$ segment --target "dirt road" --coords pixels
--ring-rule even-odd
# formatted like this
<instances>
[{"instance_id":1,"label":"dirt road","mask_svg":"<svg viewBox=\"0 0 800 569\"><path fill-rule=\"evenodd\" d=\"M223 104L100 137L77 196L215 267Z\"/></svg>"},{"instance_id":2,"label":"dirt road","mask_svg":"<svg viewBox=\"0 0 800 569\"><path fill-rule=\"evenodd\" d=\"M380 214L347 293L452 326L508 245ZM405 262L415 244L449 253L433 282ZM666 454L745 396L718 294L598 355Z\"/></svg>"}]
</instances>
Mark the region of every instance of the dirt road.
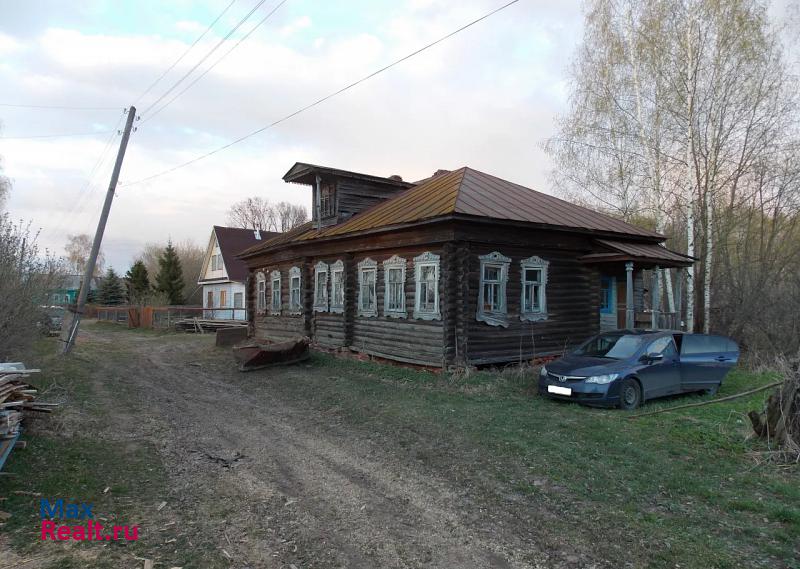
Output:
<instances>
[{"instance_id":1,"label":"dirt road","mask_svg":"<svg viewBox=\"0 0 800 569\"><path fill-rule=\"evenodd\" d=\"M114 419L112 436L122 442L129 438L154 441L169 472L170 495L163 513L178 515L188 543L224 555L234 567L336 567L359 568L396 567L585 567L596 566L574 549L567 554L552 553L554 544L538 540L536 525L547 522L543 513L529 514L535 507L475 471L459 478L473 459L446 467L418 459L421 453L436 454L439 441L418 439L413 447L394 445L391 434L362 432L341 421L336 414L316 411L281 387L331 373L322 366L301 366L241 374L234 371L229 354L213 348L211 337L127 335L113 341L124 342L123 362L107 360L96 373L96 387ZM111 341L89 330L84 340L99 343Z\"/></svg>"}]
</instances>

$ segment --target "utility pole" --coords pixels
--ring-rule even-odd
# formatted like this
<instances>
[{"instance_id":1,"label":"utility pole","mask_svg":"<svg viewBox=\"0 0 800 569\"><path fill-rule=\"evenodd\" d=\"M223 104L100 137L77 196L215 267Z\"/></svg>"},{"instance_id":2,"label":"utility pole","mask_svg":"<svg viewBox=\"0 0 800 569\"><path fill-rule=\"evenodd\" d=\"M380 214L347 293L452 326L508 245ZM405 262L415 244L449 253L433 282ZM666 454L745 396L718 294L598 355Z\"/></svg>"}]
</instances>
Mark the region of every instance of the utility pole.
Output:
<instances>
[{"instance_id":1,"label":"utility pole","mask_svg":"<svg viewBox=\"0 0 800 569\"><path fill-rule=\"evenodd\" d=\"M72 320L66 331L66 336L63 351L64 355L68 354L75 342L90 287L107 221L110 211L124 157L134 121L136 117L136 108L132 105L127 112L127 119L108 189L89 257L85 266L84 275Z\"/></svg>"}]
</instances>

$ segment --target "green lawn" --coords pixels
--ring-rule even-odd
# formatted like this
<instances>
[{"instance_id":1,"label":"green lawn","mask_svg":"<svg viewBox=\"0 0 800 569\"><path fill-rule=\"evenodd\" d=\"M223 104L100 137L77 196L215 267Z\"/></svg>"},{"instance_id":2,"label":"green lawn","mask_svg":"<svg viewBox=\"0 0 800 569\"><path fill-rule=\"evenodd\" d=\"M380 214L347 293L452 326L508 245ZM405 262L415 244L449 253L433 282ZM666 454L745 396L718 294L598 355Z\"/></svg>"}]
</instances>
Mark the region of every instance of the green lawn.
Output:
<instances>
[{"instance_id":1,"label":"green lawn","mask_svg":"<svg viewBox=\"0 0 800 569\"><path fill-rule=\"evenodd\" d=\"M619 410L597 410L537 397L535 371L445 375L316 354L302 380L276 377L266 382L254 373L230 377L235 383L258 381L262 390L273 390L303 408L335 416L355 434L383 437L391 449L461 487L490 482L530 504L531 513L544 512L536 529L544 544L574 541L589 544L598 556L623 566L625 560L638 567L800 567L800 469L763 462L764 443L751 437L746 411L761 408L767 392L723 403L636 419ZM34 554L42 549L30 529L38 515L38 497L18 493L33 488L47 496L78 497L123 523L156 526L159 520L152 506L163 498L168 481L161 459L149 441L134 437L124 444L109 441L114 418L106 415L96 387L87 379L98 358L114 358L121 366L134 364L121 338L130 331L114 326L96 326L112 340L89 350L79 348L68 361L51 357L52 341L44 342L40 361L51 370L40 378L40 388L53 385L49 400L63 391L69 409L27 432L28 449L14 452L6 467L12 475L0 477L0 509L13 514L3 529L17 550ZM775 381L775 376L735 370L729 375L717 398ZM198 351L196 361L230 367L228 352L206 348ZM644 411L710 398L691 395L645 405ZM54 567L84 566L76 547L54 562ZM139 552L140 545L108 545L127 549L126 560ZM487 501L487 512L504 504ZM72 421L67 413L78 412L81 420ZM179 542L166 547L186 552ZM177 341L178 337L165 335L162 341Z\"/></svg>"},{"instance_id":2,"label":"green lawn","mask_svg":"<svg viewBox=\"0 0 800 569\"><path fill-rule=\"evenodd\" d=\"M757 458L764 445L751 437L746 411L761 407L767 392L725 403L635 419L618 410L598 410L536 396L536 373L477 373L467 377L454 377L373 364L338 360L328 356L317 356L313 364L331 371L329 380L280 384L318 409L337 409L350 422L366 430L392 433L406 449L414 449L420 439L440 441L439 452L425 451L424 459L443 469L460 462L457 457L470 454L499 480L559 512L559 520L548 522L550 531L596 541L596 548L611 560L627 549L634 558L645 555L652 567L711 567L774 566L800 567L800 470L761 463ZM776 375L732 371L717 397L733 394L776 380ZM685 396L645 405L643 411L710 399L706 396Z\"/></svg>"}]
</instances>

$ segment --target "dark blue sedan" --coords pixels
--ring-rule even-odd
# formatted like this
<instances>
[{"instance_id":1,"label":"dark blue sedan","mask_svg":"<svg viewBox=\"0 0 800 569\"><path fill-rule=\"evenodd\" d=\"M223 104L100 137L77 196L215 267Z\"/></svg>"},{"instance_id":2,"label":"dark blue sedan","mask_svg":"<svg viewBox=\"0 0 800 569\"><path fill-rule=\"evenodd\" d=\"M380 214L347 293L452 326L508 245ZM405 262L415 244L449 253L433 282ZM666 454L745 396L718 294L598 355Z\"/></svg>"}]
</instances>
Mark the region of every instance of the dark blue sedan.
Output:
<instances>
[{"instance_id":1,"label":"dark blue sedan","mask_svg":"<svg viewBox=\"0 0 800 569\"><path fill-rule=\"evenodd\" d=\"M542 367L539 380L539 393L545 396L599 406L618 406L624 409L635 409L646 400L687 392L716 393L727 372L738 362L739 349L736 343L728 337L670 331L632 330L619 330L594 336L571 353Z\"/></svg>"}]
</instances>

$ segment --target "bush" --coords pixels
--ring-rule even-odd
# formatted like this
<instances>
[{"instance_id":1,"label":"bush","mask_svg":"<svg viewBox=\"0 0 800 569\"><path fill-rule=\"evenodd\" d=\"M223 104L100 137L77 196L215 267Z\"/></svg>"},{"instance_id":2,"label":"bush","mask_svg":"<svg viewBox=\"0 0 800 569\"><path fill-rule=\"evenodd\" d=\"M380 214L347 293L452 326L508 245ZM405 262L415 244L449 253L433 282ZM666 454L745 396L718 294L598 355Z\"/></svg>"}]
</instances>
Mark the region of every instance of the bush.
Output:
<instances>
[{"instance_id":1,"label":"bush","mask_svg":"<svg viewBox=\"0 0 800 569\"><path fill-rule=\"evenodd\" d=\"M31 231L30 223L13 222L7 214L1 214L0 219L0 361L23 357L39 333L44 316L42 305L47 302L48 291L56 286L63 273L60 261L48 253L41 254L36 243L39 234Z\"/></svg>"}]
</instances>

